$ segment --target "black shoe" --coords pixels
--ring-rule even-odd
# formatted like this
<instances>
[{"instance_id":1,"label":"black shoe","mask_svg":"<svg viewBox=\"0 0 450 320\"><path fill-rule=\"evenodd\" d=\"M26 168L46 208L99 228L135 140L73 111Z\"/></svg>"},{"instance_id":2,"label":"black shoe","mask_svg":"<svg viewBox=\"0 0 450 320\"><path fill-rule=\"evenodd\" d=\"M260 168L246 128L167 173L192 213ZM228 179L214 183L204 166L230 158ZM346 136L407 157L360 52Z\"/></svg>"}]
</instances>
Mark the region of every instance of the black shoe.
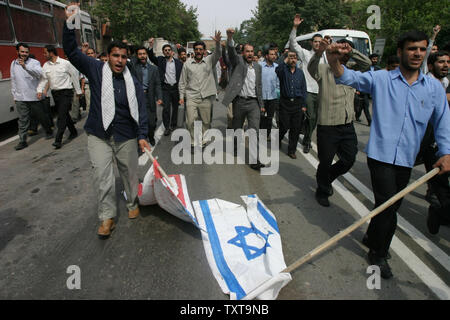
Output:
<instances>
[{"instance_id":1,"label":"black shoe","mask_svg":"<svg viewBox=\"0 0 450 320\"><path fill-rule=\"evenodd\" d=\"M55 149L60 149L62 147L62 143L60 142L56 142L56 141L51 145L54 146Z\"/></svg>"},{"instance_id":2,"label":"black shoe","mask_svg":"<svg viewBox=\"0 0 450 320\"><path fill-rule=\"evenodd\" d=\"M54 138L53 132L50 132L46 133L45 139L48 140L52 139L53 138Z\"/></svg>"},{"instance_id":3,"label":"black shoe","mask_svg":"<svg viewBox=\"0 0 450 320\"><path fill-rule=\"evenodd\" d=\"M388 279L393 277L390 266L387 262L386 258L379 257L373 250L370 250L368 254L368 259L370 264L378 266L380 269L381 277L384 279Z\"/></svg>"},{"instance_id":4,"label":"black shoe","mask_svg":"<svg viewBox=\"0 0 450 320\"><path fill-rule=\"evenodd\" d=\"M428 210L427 224L428 230L430 233L434 235L438 233L439 232L440 224L440 220L439 215L437 211L438 209L432 205L431 205Z\"/></svg>"},{"instance_id":5,"label":"black shoe","mask_svg":"<svg viewBox=\"0 0 450 320\"><path fill-rule=\"evenodd\" d=\"M34 136L38 134L37 130L28 130L27 135L30 136Z\"/></svg>"},{"instance_id":6,"label":"black shoe","mask_svg":"<svg viewBox=\"0 0 450 320\"><path fill-rule=\"evenodd\" d=\"M69 141L75 139L78 135L78 133L77 132L73 133L75 134L71 133L68 138Z\"/></svg>"},{"instance_id":7,"label":"black shoe","mask_svg":"<svg viewBox=\"0 0 450 320\"><path fill-rule=\"evenodd\" d=\"M153 146L155 146L156 143L154 137L149 137L149 143Z\"/></svg>"},{"instance_id":8,"label":"black shoe","mask_svg":"<svg viewBox=\"0 0 450 320\"><path fill-rule=\"evenodd\" d=\"M303 152L306 154L310 152L311 146L312 145L307 144L309 145L304 145Z\"/></svg>"},{"instance_id":9,"label":"black shoe","mask_svg":"<svg viewBox=\"0 0 450 320\"><path fill-rule=\"evenodd\" d=\"M258 171L262 168L266 166L258 161L256 164L250 164L250 166L253 170L257 170Z\"/></svg>"},{"instance_id":10,"label":"black shoe","mask_svg":"<svg viewBox=\"0 0 450 320\"><path fill-rule=\"evenodd\" d=\"M297 159L297 157L295 153L288 153L288 156L292 159Z\"/></svg>"},{"instance_id":11,"label":"black shoe","mask_svg":"<svg viewBox=\"0 0 450 320\"><path fill-rule=\"evenodd\" d=\"M21 150L27 147L28 147L28 146L27 142L23 141L21 142L19 142L19 144L15 146L15 150Z\"/></svg>"},{"instance_id":12,"label":"black shoe","mask_svg":"<svg viewBox=\"0 0 450 320\"><path fill-rule=\"evenodd\" d=\"M367 234L365 234L362 240L363 245L364 245L369 249L371 249L369 243L369 239ZM391 254L390 256L389 250L386 256L387 261L388 260L391 259Z\"/></svg>"},{"instance_id":13,"label":"black shoe","mask_svg":"<svg viewBox=\"0 0 450 320\"><path fill-rule=\"evenodd\" d=\"M171 132L170 129L166 129L164 132L164 136L166 136L170 135Z\"/></svg>"},{"instance_id":14,"label":"black shoe","mask_svg":"<svg viewBox=\"0 0 450 320\"><path fill-rule=\"evenodd\" d=\"M318 190L317 189L315 196L315 197L317 201L320 205L325 207L329 207L330 205L328 198L328 195Z\"/></svg>"}]
</instances>

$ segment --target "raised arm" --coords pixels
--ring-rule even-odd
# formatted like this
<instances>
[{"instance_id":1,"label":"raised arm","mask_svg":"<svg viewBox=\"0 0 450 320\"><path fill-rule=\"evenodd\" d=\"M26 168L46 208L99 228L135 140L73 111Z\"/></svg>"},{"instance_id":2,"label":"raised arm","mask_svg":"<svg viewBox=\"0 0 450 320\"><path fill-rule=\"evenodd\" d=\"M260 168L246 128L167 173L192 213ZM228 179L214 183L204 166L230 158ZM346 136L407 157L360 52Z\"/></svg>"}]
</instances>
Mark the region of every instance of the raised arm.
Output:
<instances>
[{"instance_id":1,"label":"raised arm","mask_svg":"<svg viewBox=\"0 0 450 320\"><path fill-rule=\"evenodd\" d=\"M304 21L300 16L299 14L296 14L294 18L293 27L289 37L289 45L291 50L295 50L299 59L303 61L305 60L305 56L304 51L306 51L306 49L302 48L298 43L296 40L297 30L300 24Z\"/></svg>"},{"instance_id":2,"label":"raised arm","mask_svg":"<svg viewBox=\"0 0 450 320\"><path fill-rule=\"evenodd\" d=\"M233 28L229 28L228 30L227 28L227 43L228 57L233 68L238 64L238 56L236 50L234 46L234 42L233 38L234 32L235 32Z\"/></svg>"},{"instance_id":3,"label":"raised arm","mask_svg":"<svg viewBox=\"0 0 450 320\"><path fill-rule=\"evenodd\" d=\"M221 40L221 33L220 31L216 31L214 37L211 38L216 41L216 48L212 57L212 66L215 67L220 58L222 54L222 50L220 42Z\"/></svg>"},{"instance_id":4,"label":"raised arm","mask_svg":"<svg viewBox=\"0 0 450 320\"><path fill-rule=\"evenodd\" d=\"M147 50L148 57L157 67L158 65L158 60L154 53L153 47L154 45L154 38L151 38L148 40L149 44L149 48Z\"/></svg>"},{"instance_id":5,"label":"raised arm","mask_svg":"<svg viewBox=\"0 0 450 320\"><path fill-rule=\"evenodd\" d=\"M78 48L75 32L74 30L69 30L67 27L66 22L64 22L63 33L63 49L69 60L75 68L83 74L88 77L88 79L92 78L92 73L95 69L98 64L102 64L102 62L96 60L82 53ZM66 18L69 18L73 13L69 13L66 8Z\"/></svg>"},{"instance_id":6,"label":"raised arm","mask_svg":"<svg viewBox=\"0 0 450 320\"><path fill-rule=\"evenodd\" d=\"M324 39L322 39L320 43L318 51L313 55L309 63L307 68L310 75L317 81L318 81L322 78L321 77L319 73L319 66L320 60L323 55L323 53L327 48L329 45L328 41Z\"/></svg>"}]
</instances>

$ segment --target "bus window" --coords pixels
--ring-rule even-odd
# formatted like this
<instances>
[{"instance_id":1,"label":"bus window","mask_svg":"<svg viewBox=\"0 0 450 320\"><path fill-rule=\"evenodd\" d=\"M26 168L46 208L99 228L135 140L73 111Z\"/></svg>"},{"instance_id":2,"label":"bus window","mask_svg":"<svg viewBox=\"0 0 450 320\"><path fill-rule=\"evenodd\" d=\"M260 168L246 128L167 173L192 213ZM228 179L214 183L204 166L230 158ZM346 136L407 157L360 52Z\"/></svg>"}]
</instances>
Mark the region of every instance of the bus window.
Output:
<instances>
[{"instance_id":1,"label":"bus window","mask_svg":"<svg viewBox=\"0 0 450 320\"><path fill-rule=\"evenodd\" d=\"M0 41L5 41L10 42L14 41L9 19L8 17L6 5L4 5L0 4Z\"/></svg>"},{"instance_id":2,"label":"bus window","mask_svg":"<svg viewBox=\"0 0 450 320\"><path fill-rule=\"evenodd\" d=\"M89 43L89 47L95 49L95 42L94 40L92 31L89 29L85 28L84 31L84 40Z\"/></svg>"},{"instance_id":3,"label":"bus window","mask_svg":"<svg viewBox=\"0 0 450 320\"><path fill-rule=\"evenodd\" d=\"M49 17L33 13L17 9L11 7L11 16L14 23L14 28L16 35L17 40L20 42L42 43L51 44L55 44L56 42L55 36L53 30L51 18Z\"/></svg>"},{"instance_id":4,"label":"bus window","mask_svg":"<svg viewBox=\"0 0 450 320\"><path fill-rule=\"evenodd\" d=\"M20 0L9 0L10 5L14 5L22 7L22 1Z\"/></svg>"},{"instance_id":5,"label":"bus window","mask_svg":"<svg viewBox=\"0 0 450 320\"><path fill-rule=\"evenodd\" d=\"M65 12L64 8L54 6L54 18L55 26L57 37L58 42L61 44L62 44L62 39L63 27L66 19L65 16Z\"/></svg>"},{"instance_id":6,"label":"bus window","mask_svg":"<svg viewBox=\"0 0 450 320\"><path fill-rule=\"evenodd\" d=\"M35 0L22 0L23 6L25 8L33 10L40 12L41 10L40 2Z\"/></svg>"}]
</instances>

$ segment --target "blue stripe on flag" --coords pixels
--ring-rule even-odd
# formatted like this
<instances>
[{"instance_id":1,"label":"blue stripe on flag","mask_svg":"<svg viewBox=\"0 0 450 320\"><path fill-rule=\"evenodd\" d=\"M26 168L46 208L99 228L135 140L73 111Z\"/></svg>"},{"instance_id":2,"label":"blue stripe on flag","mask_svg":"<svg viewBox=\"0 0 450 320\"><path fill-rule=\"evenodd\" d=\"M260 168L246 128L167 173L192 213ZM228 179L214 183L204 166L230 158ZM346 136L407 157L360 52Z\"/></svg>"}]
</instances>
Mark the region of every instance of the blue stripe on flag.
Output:
<instances>
[{"instance_id":1,"label":"blue stripe on flag","mask_svg":"<svg viewBox=\"0 0 450 320\"><path fill-rule=\"evenodd\" d=\"M199 201L205 220L206 225L212 249L216 264L230 291L235 292L238 300L243 299L246 295L245 291L242 288L232 272L229 268L226 262L214 224L210 211L209 206L206 200L201 200L203 201Z\"/></svg>"},{"instance_id":2,"label":"blue stripe on flag","mask_svg":"<svg viewBox=\"0 0 450 320\"><path fill-rule=\"evenodd\" d=\"M257 208L258 210L266 221L268 222L271 227L279 233L280 233L278 228L276 220L270 214L258 200L257 204ZM254 195L250 195L247 197L252 198L256 198L256 196Z\"/></svg>"}]
</instances>

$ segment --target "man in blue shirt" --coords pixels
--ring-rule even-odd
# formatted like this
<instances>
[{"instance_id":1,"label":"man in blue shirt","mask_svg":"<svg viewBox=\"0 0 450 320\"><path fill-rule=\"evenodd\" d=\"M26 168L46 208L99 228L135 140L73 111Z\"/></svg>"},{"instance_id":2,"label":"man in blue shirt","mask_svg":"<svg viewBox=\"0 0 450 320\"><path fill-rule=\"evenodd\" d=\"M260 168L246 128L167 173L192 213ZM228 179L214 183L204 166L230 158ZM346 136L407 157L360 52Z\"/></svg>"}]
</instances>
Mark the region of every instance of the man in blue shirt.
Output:
<instances>
[{"instance_id":1,"label":"man in blue shirt","mask_svg":"<svg viewBox=\"0 0 450 320\"><path fill-rule=\"evenodd\" d=\"M297 52L290 50L285 60L275 69L280 82L280 107L279 111L280 123L280 132L279 137L281 150L281 141L289 129L289 135L288 156L293 159L296 159L296 149L299 138L301 128L304 118L304 113L306 110L306 83L305 76L302 70L297 67Z\"/></svg>"},{"instance_id":2,"label":"man in blue shirt","mask_svg":"<svg viewBox=\"0 0 450 320\"><path fill-rule=\"evenodd\" d=\"M278 94L280 85L279 84L279 80L274 70L279 66L275 61L277 57L275 48L269 48L266 53L264 62L260 62L262 69L262 90L266 116L262 116L260 123L260 128L267 130L268 139L270 139L271 130L272 126L272 122L275 112L278 112L279 104Z\"/></svg>"},{"instance_id":3,"label":"man in blue shirt","mask_svg":"<svg viewBox=\"0 0 450 320\"><path fill-rule=\"evenodd\" d=\"M327 48L328 61L338 84L350 85L359 91L371 94L373 99L373 118L368 145L366 149L376 208L401 190L406 187L429 120L433 126L435 137L439 148L438 155L439 159L434 166L441 169L440 174L450 171L450 111L444 90L438 80L426 76L420 71L425 55L429 38L423 32L411 31L400 36L397 45L397 54L400 58L400 67L390 72L384 70L361 73L347 69L339 63L339 57L350 51L347 44L334 44ZM396 229L397 219L396 213L401 204L400 200L371 220L364 242L370 249L368 256L370 264L379 266L383 278L391 278L393 275L387 262L388 250Z\"/></svg>"},{"instance_id":4,"label":"man in blue shirt","mask_svg":"<svg viewBox=\"0 0 450 320\"><path fill-rule=\"evenodd\" d=\"M84 128L88 136L88 150L91 162L94 169L94 184L98 194L98 216L101 223L97 234L102 237L108 237L115 226L114 219L117 214L117 207L113 164L115 158L124 187L127 199L127 207L130 219L135 219L139 214L138 199L138 159L137 144L144 152L144 148L151 150L147 141L148 121L145 96L142 86L136 77L132 75L126 66L127 60L127 45L121 42L112 42L108 47L109 62L102 62L91 58L82 53L78 48L74 30L69 30L64 22L63 39L63 48L70 62L89 79L91 94L91 108ZM72 14L66 11L67 18Z\"/></svg>"}]
</instances>

